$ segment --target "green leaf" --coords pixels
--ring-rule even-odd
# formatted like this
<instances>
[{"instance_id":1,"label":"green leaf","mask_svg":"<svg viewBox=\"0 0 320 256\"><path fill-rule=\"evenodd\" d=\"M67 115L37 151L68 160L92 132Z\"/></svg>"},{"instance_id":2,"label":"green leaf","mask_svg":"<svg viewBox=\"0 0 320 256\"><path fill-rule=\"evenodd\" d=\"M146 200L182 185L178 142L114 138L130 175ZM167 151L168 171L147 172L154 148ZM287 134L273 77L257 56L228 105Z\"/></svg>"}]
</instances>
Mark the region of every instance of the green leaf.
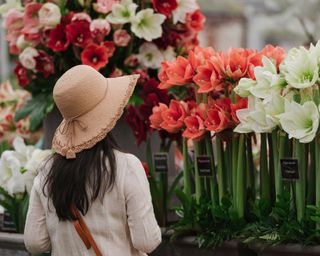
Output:
<instances>
[{"instance_id":1,"label":"green leaf","mask_svg":"<svg viewBox=\"0 0 320 256\"><path fill-rule=\"evenodd\" d=\"M14 120L16 122L28 116L36 106L37 102L34 100L32 99L28 101L25 106L17 111L15 115Z\"/></svg>"},{"instance_id":2,"label":"green leaf","mask_svg":"<svg viewBox=\"0 0 320 256\"><path fill-rule=\"evenodd\" d=\"M168 203L169 205L176 191L176 189L180 181L183 176L183 172L180 172L179 174L174 180L169 190L167 198Z\"/></svg>"}]
</instances>

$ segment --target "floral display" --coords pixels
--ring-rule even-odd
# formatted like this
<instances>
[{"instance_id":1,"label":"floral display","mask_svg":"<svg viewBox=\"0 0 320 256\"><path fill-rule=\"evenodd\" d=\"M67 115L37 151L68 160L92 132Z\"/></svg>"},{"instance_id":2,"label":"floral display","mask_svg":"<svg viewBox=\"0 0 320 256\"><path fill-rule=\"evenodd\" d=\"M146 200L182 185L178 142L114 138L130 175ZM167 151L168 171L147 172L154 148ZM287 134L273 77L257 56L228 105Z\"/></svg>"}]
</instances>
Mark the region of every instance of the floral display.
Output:
<instances>
[{"instance_id":1,"label":"floral display","mask_svg":"<svg viewBox=\"0 0 320 256\"><path fill-rule=\"evenodd\" d=\"M58 77L72 66L82 63L94 67L107 77L112 77L135 73L145 73L131 102L138 106L141 101L140 91L147 88L148 80L157 78L157 69L161 67L161 62L172 60L178 55L183 54L198 44L197 36L203 27L205 19L200 10L196 0L144 1L122 0L98 1L82 1L23 1L23 5L18 1L8 1L0 7L0 11L4 17L4 25L7 31L7 40L9 44L10 53L18 57L14 71L21 87L31 92L33 98L23 111L17 113L16 120L21 119L28 115L33 116L37 114L37 118L31 119L31 130L37 129L45 115L53 109L52 89Z\"/></svg>"},{"instance_id":2,"label":"floral display","mask_svg":"<svg viewBox=\"0 0 320 256\"><path fill-rule=\"evenodd\" d=\"M13 142L13 150L6 150L1 154L0 163L0 192L4 199L0 200L0 204L7 210L16 226L18 232L22 233L24 228L24 223L28 207L28 201L34 179L38 173L41 165L52 153L51 150L43 150L39 149L34 146L26 145L21 137L17 136Z\"/></svg>"},{"instance_id":3,"label":"floral display","mask_svg":"<svg viewBox=\"0 0 320 256\"><path fill-rule=\"evenodd\" d=\"M8 80L0 85L0 143L8 142L11 146L13 141L16 136L20 136L29 141L34 142L38 139L38 135L30 132L30 125L29 118L25 118L18 121L14 121L14 116L16 111L22 108L30 97L30 95L27 91L19 89L14 89Z\"/></svg>"}]
</instances>

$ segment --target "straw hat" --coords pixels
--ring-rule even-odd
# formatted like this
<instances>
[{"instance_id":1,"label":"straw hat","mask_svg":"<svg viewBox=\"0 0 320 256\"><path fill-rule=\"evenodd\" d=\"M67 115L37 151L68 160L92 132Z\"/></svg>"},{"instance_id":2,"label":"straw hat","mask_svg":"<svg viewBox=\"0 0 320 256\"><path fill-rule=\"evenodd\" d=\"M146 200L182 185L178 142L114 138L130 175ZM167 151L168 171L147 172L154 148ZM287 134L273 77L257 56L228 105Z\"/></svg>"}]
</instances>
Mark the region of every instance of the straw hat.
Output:
<instances>
[{"instance_id":1,"label":"straw hat","mask_svg":"<svg viewBox=\"0 0 320 256\"><path fill-rule=\"evenodd\" d=\"M85 149L91 148L98 142L103 139L110 130L115 126L116 122L121 116L126 105L134 90L139 75L132 75L113 78L106 78L90 66L83 65L79 65L71 68L62 75L56 83L53 92L53 98L64 119L59 126L56 131L53 139L52 146L55 151L69 159L76 158L76 154Z\"/></svg>"}]
</instances>

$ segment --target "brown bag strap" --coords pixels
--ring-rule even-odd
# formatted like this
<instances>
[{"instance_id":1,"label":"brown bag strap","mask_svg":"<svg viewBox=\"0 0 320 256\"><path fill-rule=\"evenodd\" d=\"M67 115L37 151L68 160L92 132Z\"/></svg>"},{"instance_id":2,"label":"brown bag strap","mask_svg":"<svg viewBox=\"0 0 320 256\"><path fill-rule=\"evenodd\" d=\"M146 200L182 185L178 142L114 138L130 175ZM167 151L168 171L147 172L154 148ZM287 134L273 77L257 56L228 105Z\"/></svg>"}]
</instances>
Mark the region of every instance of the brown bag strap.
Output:
<instances>
[{"instance_id":1,"label":"brown bag strap","mask_svg":"<svg viewBox=\"0 0 320 256\"><path fill-rule=\"evenodd\" d=\"M102 256L102 254L97 245L91 233L83 219L80 213L77 208L73 205L71 207L71 211L76 220L73 221L73 224L78 234L88 250L92 247L96 255L97 256Z\"/></svg>"}]
</instances>

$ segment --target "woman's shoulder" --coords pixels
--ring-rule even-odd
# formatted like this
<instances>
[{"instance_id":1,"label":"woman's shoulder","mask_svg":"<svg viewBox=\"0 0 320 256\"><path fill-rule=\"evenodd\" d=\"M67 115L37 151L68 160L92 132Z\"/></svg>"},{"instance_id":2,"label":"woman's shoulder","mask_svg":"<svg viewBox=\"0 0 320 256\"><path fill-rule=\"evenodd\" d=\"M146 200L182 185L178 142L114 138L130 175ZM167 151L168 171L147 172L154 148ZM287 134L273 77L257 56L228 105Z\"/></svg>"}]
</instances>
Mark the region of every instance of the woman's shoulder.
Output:
<instances>
[{"instance_id":1,"label":"woman's shoulder","mask_svg":"<svg viewBox=\"0 0 320 256\"><path fill-rule=\"evenodd\" d=\"M130 170L138 168L143 168L142 165L141 160L137 157L134 155L130 153L120 152L122 151L115 150L116 160L117 164L120 168L123 167L127 170Z\"/></svg>"}]
</instances>

